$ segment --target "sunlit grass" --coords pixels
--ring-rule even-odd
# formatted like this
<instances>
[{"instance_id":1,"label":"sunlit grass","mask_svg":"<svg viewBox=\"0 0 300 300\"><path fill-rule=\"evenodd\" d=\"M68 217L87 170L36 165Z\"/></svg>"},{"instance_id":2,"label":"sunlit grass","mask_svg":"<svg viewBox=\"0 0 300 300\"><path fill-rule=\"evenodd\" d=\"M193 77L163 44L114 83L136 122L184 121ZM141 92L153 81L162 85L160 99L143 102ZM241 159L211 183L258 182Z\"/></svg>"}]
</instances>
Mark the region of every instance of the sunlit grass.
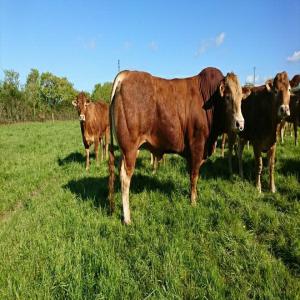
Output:
<instances>
[{"instance_id":1,"label":"sunlit grass","mask_svg":"<svg viewBox=\"0 0 300 300\"><path fill-rule=\"evenodd\" d=\"M78 122L33 123L1 126L0 148L1 152L0 161L0 299L95 299L196 299L244 299L248 298L279 299L297 299L300 294L300 184L300 147L293 146L293 139L287 136L285 144L278 146L276 172L277 193L273 195L267 191L268 178L266 166L262 180L263 194L259 196L254 187L254 164L251 146L245 153L245 180L235 175L231 180L228 175L227 161L220 157L220 150L203 167L198 185L198 205L192 208L189 203L189 178L184 160L177 156L168 155L166 165L161 165L156 175L152 175L149 153L141 151L131 187L132 226L124 226L121 222L120 185L116 181L116 213L112 216L108 215L107 200L107 162L101 162L98 168L92 158L90 171L86 173L84 165L84 151ZM234 166L237 171L236 160Z\"/></svg>"}]
</instances>

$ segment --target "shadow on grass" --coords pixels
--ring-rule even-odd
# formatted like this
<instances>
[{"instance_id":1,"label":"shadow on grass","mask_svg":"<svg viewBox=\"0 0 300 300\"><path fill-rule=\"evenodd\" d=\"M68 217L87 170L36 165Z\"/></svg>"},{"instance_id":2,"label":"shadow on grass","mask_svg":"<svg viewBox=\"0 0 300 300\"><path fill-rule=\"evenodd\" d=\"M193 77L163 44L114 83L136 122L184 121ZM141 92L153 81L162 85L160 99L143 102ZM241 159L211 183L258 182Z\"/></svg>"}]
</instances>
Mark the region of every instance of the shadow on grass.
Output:
<instances>
[{"instance_id":1,"label":"shadow on grass","mask_svg":"<svg viewBox=\"0 0 300 300\"><path fill-rule=\"evenodd\" d=\"M276 258L281 260L288 269L294 276L299 277L300 275L300 260L299 256L295 253L295 249L290 245L279 245L277 241L273 241L271 245L271 249L272 253ZM291 244L290 240L288 244Z\"/></svg>"},{"instance_id":2,"label":"shadow on grass","mask_svg":"<svg viewBox=\"0 0 300 300\"><path fill-rule=\"evenodd\" d=\"M130 191L133 193L140 193L144 191L158 191L163 194L167 196L170 196L173 190L174 192L175 189L175 183L173 180L167 179L169 180L164 180L156 178L156 176L152 175L151 175L134 174L134 175L132 179Z\"/></svg>"},{"instance_id":3,"label":"shadow on grass","mask_svg":"<svg viewBox=\"0 0 300 300\"><path fill-rule=\"evenodd\" d=\"M210 179L211 178L219 178L225 180L231 181L233 177L232 176L231 177L229 172L228 157L224 156L226 157L218 157L207 160L200 169L201 177L204 178ZM243 163L244 173L244 177L247 181L252 179L252 172L251 168L253 168L253 166L251 160L244 160ZM233 157L232 163L233 175L239 176L239 172L237 158Z\"/></svg>"},{"instance_id":4,"label":"shadow on grass","mask_svg":"<svg viewBox=\"0 0 300 300\"><path fill-rule=\"evenodd\" d=\"M69 155L62 159L60 157L58 160L58 165L61 166L71 163L78 162L76 163L81 163L85 162L85 157L79 152L73 152L69 154Z\"/></svg>"},{"instance_id":5,"label":"shadow on grass","mask_svg":"<svg viewBox=\"0 0 300 300\"><path fill-rule=\"evenodd\" d=\"M77 198L83 201L92 201L94 206L94 207L98 207L107 208L108 206L107 198L108 194L108 177L101 178L95 177L88 177L77 180L72 180L62 187L69 190L74 194L75 194Z\"/></svg>"},{"instance_id":6,"label":"shadow on grass","mask_svg":"<svg viewBox=\"0 0 300 300\"><path fill-rule=\"evenodd\" d=\"M100 178L98 177L88 177L77 180L72 180L62 187L71 191L79 199L83 201L92 201L94 206L97 207L108 208L108 176ZM158 191L162 193L167 196L170 196L172 192L175 188L175 183L170 180L166 180L162 181L152 176L147 176L139 174L134 174L131 183L130 192L134 194L143 192L144 191ZM115 193L119 192L120 190L119 176L116 176L115 185Z\"/></svg>"},{"instance_id":7,"label":"shadow on grass","mask_svg":"<svg viewBox=\"0 0 300 300\"><path fill-rule=\"evenodd\" d=\"M295 175L297 178L299 183L300 181L300 159L282 159L281 162L281 167L277 169L279 173L286 176L289 175Z\"/></svg>"}]
</instances>

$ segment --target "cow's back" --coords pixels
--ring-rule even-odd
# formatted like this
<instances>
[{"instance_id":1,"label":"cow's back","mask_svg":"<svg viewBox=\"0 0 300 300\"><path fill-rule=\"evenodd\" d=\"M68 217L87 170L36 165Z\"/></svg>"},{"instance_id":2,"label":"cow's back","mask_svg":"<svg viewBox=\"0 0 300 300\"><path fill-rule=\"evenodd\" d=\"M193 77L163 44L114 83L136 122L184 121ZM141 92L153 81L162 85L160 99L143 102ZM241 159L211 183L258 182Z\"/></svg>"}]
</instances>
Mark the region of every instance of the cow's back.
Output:
<instances>
[{"instance_id":1,"label":"cow's back","mask_svg":"<svg viewBox=\"0 0 300 300\"><path fill-rule=\"evenodd\" d=\"M240 134L244 139L249 140L253 142L264 142L267 144L272 144L276 139L276 131L273 129L276 128L276 122L274 119L274 115L276 112L273 107L272 102L274 101L272 96L270 92L268 92L265 86L260 86L252 89L252 93L246 99L242 101L242 113L244 117L245 121L245 126L244 131ZM263 148L267 148L267 146Z\"/></svg>"}]
</instances>

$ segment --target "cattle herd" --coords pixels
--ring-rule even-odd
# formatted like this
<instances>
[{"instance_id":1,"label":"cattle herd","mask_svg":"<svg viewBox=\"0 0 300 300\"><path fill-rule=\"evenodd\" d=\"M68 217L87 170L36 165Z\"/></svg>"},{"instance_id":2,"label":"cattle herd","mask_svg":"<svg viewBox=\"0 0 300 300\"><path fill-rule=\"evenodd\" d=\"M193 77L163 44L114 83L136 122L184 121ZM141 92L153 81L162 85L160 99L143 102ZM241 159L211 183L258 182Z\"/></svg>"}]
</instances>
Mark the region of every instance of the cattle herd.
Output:
<instances>
[{"instance_id":1,"label":"cattle herd","mask_svg":"<svg viewBox=\"0 0 300 300\"><path fill-rule=\"evenodd\" d=\"M269 188L271 192L275 192L274 172L277 132L282 130L286 122L293 123L295 135L295 143L297 143L297 127L300 121L300 75L296 75L290 82L286 72L277 73L273 79L267 81L264 85L255 87L241 87L237 76L233 73L229 73L225 76L216 68L209 67L202 70L198 75L187 78L169 80L153 76L148 73L133 71L122 71L115 78L112 89L110 107L102 101L90 102L88 98L84 93L80 93L73 102L78 111L83 142L86 152L86 169L89 169L89 147L94 143L96 159L98 163L98 149L99 143L103 146L101 157L105 154L107 159L109 149L109 200L111 212L115 211L114 196L115 166L114 145L118 145L121 153L120 174L124 224L130 224L129 188L140 146L149 150L156 160L160 160L165 153L177 153L187 160L190 177L190 198L192 206L196 204L197 194L197 184L200 168L207 158L214 152L218 136L224 135L222 145L224 145L225 136L228 136L229 156L229 170L232 174L232 153L234 146L238 155L240 176L243 176L242 157L244 146L248 141L253 147L256 169L256 187L261 193L262 152L267 152L269 163Z\"/></svg>"}]
</instances>

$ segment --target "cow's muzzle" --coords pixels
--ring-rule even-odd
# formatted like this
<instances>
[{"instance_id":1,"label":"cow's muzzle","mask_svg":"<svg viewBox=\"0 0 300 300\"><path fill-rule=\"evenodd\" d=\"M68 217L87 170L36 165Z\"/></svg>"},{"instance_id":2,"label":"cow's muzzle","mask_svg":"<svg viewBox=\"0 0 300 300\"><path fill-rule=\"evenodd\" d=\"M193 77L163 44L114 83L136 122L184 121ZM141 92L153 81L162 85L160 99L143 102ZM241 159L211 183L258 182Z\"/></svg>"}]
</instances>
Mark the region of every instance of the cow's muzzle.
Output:
<instances>
[{"instance_id":1,"label":"cow's muzzle","mask_svg":"<svg viewBox=\"0 0 300 300\"><path fill-rule=\"evenodd\" d=\"M242 118L238 118L240 119L236 119L235 124L235 129L239 131L243 131L244 129L244 119Z\"/></svg>"},{"instance_id":2,"label":"cow's muzzle","mask_svg":"<svg viewBox=\"0 0 300 300\"><path fill-rule=\"evenodd\" d=\"M85 121L85 115L84 114L80 114L79 117L79 121Z\"/></svg>"},{"instance_id":3,"label":"cow's muzzle","mask_svg":"<svg viewBox=\"0 0 300 300\"><path fill-rule=\"evenodd\" d=\"M281 105L279 108L279 109L278 113L280 118L285 118L290 116L290 112L289 105Z\"/></svg>"}]
</instances>

